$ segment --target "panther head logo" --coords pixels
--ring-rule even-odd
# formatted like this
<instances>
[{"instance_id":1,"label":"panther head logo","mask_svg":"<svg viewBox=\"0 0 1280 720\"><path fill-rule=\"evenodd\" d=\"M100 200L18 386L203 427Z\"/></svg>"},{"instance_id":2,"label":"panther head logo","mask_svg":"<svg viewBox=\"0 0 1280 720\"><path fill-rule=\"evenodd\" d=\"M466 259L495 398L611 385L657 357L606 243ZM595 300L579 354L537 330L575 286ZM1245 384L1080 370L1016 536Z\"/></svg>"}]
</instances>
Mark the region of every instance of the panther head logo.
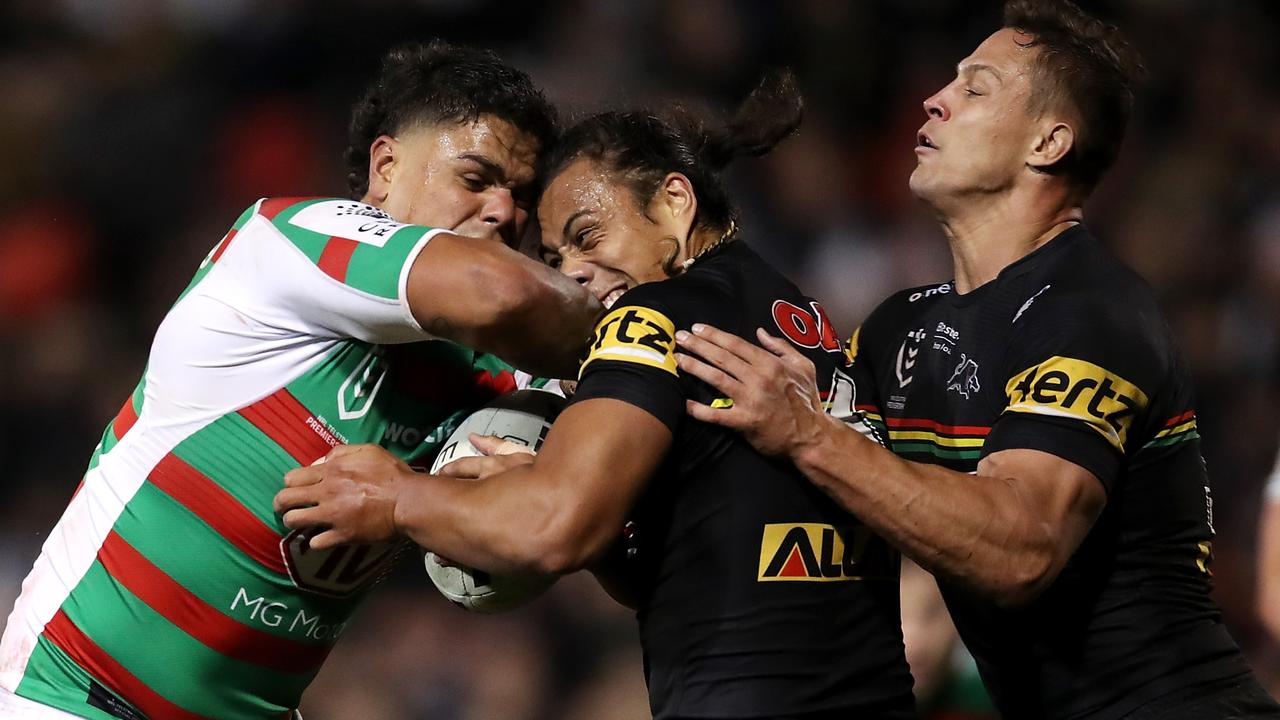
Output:
<instances>
[{"instance_id":1,"label":"panther head logo","mask_svg":"<svg viewBox=\"0 0 1280 720\"><path fill-rule=\"evenodd\" d=\"M960 361L956 366L952 375L947 384L946 390L956 390L966 399L970 399L970 393L977 393L980 389L980 384L977 376L978 366L974 360L968 359L965 354L961 353Z\"/></svg>"}]
</instances>

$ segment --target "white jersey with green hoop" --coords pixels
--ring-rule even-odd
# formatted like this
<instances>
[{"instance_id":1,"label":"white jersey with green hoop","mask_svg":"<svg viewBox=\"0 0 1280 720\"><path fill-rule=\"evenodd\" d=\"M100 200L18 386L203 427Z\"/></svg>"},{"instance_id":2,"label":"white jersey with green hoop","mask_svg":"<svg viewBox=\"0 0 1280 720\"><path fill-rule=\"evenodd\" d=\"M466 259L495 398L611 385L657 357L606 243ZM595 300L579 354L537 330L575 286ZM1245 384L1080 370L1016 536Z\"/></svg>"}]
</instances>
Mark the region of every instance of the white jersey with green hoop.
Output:
<instances>
[{"instance_id":1,"label":"white jersey with green hoop","mask_svg":"<svg viewBox=\"0 0 1280 720\"><path fill-rule=\"evenodd\" d=\"M437 230L398 223L374 207L342 199L263 199L245 211L211 253L158 328L143 377L93 453L87 473L24 583L0 644L0 687L35 701L89 718L280 718L295 706L368 587L382 574L397 549L395 545L345 547L326 552L311 551L272 511L272 500L288 470L311 463L339 443L378 443L414 465L428 465L440 443L467 412L520 384L510 368L495 358L429 337L414 319L404 298L408 270Z\"/></svg>"}]
</instances>

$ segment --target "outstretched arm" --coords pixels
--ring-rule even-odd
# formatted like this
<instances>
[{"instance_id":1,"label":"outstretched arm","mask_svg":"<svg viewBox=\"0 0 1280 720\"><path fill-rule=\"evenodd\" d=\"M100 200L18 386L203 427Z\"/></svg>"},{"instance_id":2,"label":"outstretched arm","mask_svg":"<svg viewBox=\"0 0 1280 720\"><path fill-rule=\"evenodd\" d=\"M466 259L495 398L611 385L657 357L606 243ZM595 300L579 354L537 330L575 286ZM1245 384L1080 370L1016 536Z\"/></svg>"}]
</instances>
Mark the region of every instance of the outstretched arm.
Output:
<instances>
[{"instance_id":1,"label":"outstretched arm","mask_svg":"<svg viewBox=\"0 0 1280 720\"><path fill-rule=\"evenodd\" d=\"M813 364L783 341L758 331L764 349L711 327L694 326L695 334L677 334L679 345L703 359L682 355L678 359L681 370L708 382L733 400L732 408L716 409L690 402L687 411L696 418L740 431L761 452L787 457L811 480L876 531L931 572L959 581L1009 606L1029 602L1054 580L1096 519L1106 501L1102 484L1086 469L1045 452L1024 449L1002 450L982 459L975 476L901 459L825 412L818 400Z\"/></svg>"},{"instance_id":2,"label":"outstretched arm","mask_svg":"<svg viewBox=\"0 0 1280 720\"><path fill-rule=\"evenodd\" d=\"M647 412L622 401L602 398L575 403L559 416L534 461L476 481L416 473L379 448L367 445L336 449L323 464L291 471L274 505L288 527L320 529L311 546L321 549L345 542L371 542L402 535L454 561L493 572L520 570L562 574L589 566L618 540L626 517L644 485L670 447L672 435L665 425Z\"/></svg>"},{"instance_id":3,"label":"outstretched arm","mask_svg":"<svg viewBox=\"0 0 1280 720\"><path fill-rule=\"evenodd\" d=\"M411 266L407 283L407 297L411 313L427 333L496 355L528 372L548 377L573 377L603 306L575 281L497 242L444 234L433 237Z\"/></svg>"}]
</instances>

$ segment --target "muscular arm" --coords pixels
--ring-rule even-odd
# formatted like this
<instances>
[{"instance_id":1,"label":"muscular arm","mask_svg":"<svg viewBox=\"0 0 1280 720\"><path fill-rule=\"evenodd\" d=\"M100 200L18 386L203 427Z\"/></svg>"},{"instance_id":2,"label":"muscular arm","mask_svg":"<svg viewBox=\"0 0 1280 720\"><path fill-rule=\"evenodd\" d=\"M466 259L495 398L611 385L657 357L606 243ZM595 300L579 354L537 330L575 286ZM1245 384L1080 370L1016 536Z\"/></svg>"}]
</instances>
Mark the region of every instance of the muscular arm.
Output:
<instances>
[{"instance_id":1,"label":"muscular arm","mask_svg":"<svg viewBox=\"0 0 1280 720\"><path fill-rule=\"evenodd\" d=\"M697 335L679 334L680 344L712 364L684 355L679 360L681 369L700 378L733 398L733 408L715 409L691 403L688 410L694 417L738 430L762 452L789 457L807 477L925 569L965 584L1007 606L1028 603L1054 580L1095 521L1106 501L1103 485L1086 469L1050 454L1030 449L1013 449L993 453L980 462L976 476L904 460L823 411L817 392L812 364L783 341L759 333L764 349L712 328L695 328Z\"/></svg>"},{"instance_id":2,"label":"muscular arm","mask_svg":"<svg viewBox=\"0 0 1280 720\"><path fill-rule=\"evenodd\" d=\"M324 549L348 542L378 542L402 535L454 561L493 572L522 570L561 575L589 566L620 538L624 520L645 483L658 466L673 440L668 427L647 412L620 400L597 398L572 405L556 420L537 458L477 480L421 474L376 446L342 446L331 452L323 463L291 471L286 476L286 487L275 496L275 508L288 528L318 530L309 541L314 549ZM461 478L470 474L460 467L470 462L490 462L492 458L466 458L448 466Z\"/></svg>"},{"instance_id":3,"label":"muscular arm","mask_svg":"<svg viewBox=\"0 0 1280 720\"><path fill-rule=\"evenodd\" d=\"M415 318L427 332L498 356L531 373L551 377L571 377L602 308L599 302L573 280L496 242L443 234L433 237L410 268L407 286L408 305Z\"/></svg>"},{"instance_id":4,"label":"muscular arm","mask_svg":"<svg viewBox=\"0 0 1280 720\"><path fill-rule=\"evenodd\" d=\"M980 461L976 476L904 460L839 422L828 422L812 443L804 444L791 458L808 478L930 572L963 583L1005 605L1021 605L1037 597L1057 576L1093 524L1106 501L1103 486L1089 471L1040 450L1013 449L994 453Z\"/></svg>"}]
</instances>

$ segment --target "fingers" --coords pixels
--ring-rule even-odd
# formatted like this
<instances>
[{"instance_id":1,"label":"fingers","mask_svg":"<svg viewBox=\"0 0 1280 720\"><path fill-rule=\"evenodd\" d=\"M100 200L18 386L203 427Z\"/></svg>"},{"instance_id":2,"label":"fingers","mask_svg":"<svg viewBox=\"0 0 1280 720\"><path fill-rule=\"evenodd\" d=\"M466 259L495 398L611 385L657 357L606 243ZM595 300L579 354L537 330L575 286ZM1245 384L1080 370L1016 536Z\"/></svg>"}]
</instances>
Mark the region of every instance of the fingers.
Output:
<instances>
[{"instance_id":1,"label":"fingers","mask_svg":"<svg viewBox=\"0 0 1280 720\"><path fill-rule=\"evenodd\" d=\"M788 342L780 338L771 335L761 328L757 328L756 335L764 347L772 352L791 368L813 375L815 371L815 367L812 361Z\"/></svg>"},{"instance_id":2,"label":"fingers","mask_svg":"<svg viewBox=\"0 0 1280 720\"><path fill-rule=\"evenodd\" d=\"M438 475L460 479L482 479L503 472L512 468L531 463L533 455L529 453L514 453L510 454L488 457L481 456L462 458L449 463L437 471Z\"/></svg>"},{"instance_id":3,"label":"fingers","mask_svg":"<svg viewBox=\"0 0 1280 720\"><path fill-rule=\"evenodd\" d=\"M485 456L500 455L507 455L518 453L534 454L533 450L527 446L494 436L484 436L473 433L469 435L469 442Z\"/></svg>"},{"instance_id":4,"label":"fingers","mask_svg":"<svg viewBox=\"0 0 1280 720\"><path fill-rule=\"evenodd\" d=\"M294 509L314 506L319 501L314 487L309 487L286 488L278 492L273 501L274 511L278 514Z\"/></svg>"},{"instance_id":5,"label":"fingers","mask_svg":"<svg viewBox=\"0 0 1280 720\"><path fill-rule=\"evenodd\" d=\"M681 371L691 375L707 383L719 391L731 397L737 397L743 388L743 383L733 376L699 359L683 353L676 353L677 364Z\"/></svg>"},{"instance_id":6,"label":"fingers","mask_svg":"<svg viewBox=\"0 0 1280 720\"><path fill-rule=\"evenodd\" d=\"M303 507L289 510L282 515L282 521L287 528L294 530L327 525L327 510L317 507Z\"/></svg>"},{"instance_id":7,"label":"fingers","mask_svg":"<svg viewBox=\"0 0 1280 720\"><path fill-rule=\"evenodd\" d=\"M321 465L317 464L306 467L297 468L286 473L284 477L284 483L286 487L302 487L315 484L321 481L324 476L324 469Z\"/></svg>"},{"instance_id":8,"label":"fingers","mask_svg":"<svg viewBox=\"0 0 1280 720\"><path fill-rule=\"evenodd\" d=\"M326 530L308 539L308 545L313 550L327 550L342 544L348 541L345 536L334 530Z\"/></svg>"},{"instance_id":9,"label":"fingers","mask_svg":"<svg viewBox=\"0 0 1280 720\"><path fill-rule=\"evenodd\" d=\"M739 380L745 380L756 363L751 360L746 360L737 353L721 344L713 342L699 335L684 331L678 331L676 335L677 342L683 349L695 354L710 364ZM729 336L740 343L745 342L734 336ZM752 348L758 352L760 348Z\"/></svg>"}]
</instances>

